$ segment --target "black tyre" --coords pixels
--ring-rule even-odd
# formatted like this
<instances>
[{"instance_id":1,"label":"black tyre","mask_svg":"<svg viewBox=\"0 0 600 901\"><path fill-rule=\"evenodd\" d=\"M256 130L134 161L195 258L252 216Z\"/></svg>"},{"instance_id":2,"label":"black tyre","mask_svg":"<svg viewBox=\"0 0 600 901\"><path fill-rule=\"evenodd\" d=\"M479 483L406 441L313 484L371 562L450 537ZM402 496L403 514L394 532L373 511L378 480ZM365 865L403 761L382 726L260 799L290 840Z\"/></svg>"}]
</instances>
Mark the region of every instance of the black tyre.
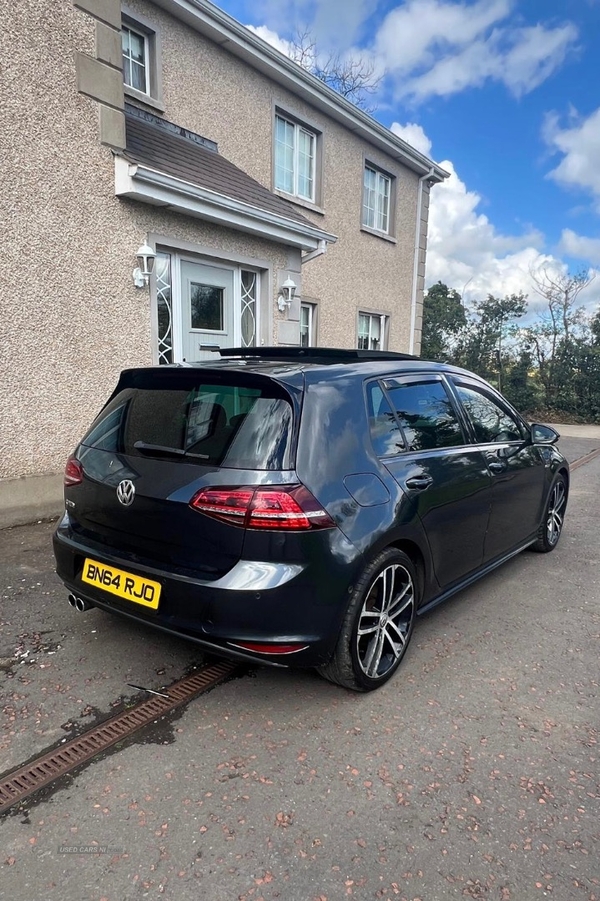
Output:
<instances>
[{"instance_id":1,"label":"black tyre","mask_svg":"<svg viewBox=\"0 0 600 901\"><path fill-rule=\"evenodd\" d=\"M417 604L417 579L414 565L407 555L393 548L388 548L379 554L366 568L354 589L334 654L329 663L319 668L319 672L327 679L352 690L365 692L376 689L388 681L400 664L412 635Z\"/></svg>"},{"instance_id":2,"label":"black tyre","mask_svg":"<svg viewBox=\"0 0 600 901\"><path fill-rule=\"evenodd\" d=\"M566 479L560 474L551 488L543 520L536 541L530 548L536 552L547 553L553 550L558 543L562 530L568 495Z\"/></svg>"}]
</instances>

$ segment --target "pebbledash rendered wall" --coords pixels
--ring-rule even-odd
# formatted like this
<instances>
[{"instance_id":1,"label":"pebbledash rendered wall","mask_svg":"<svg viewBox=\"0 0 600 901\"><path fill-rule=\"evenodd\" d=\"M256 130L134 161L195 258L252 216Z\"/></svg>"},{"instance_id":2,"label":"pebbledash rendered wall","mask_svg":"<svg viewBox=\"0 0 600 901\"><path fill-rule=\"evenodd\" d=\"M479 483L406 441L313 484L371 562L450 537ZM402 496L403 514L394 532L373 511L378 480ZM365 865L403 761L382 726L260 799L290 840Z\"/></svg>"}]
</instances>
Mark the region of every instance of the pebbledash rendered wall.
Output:
<instances>
[{"instance_id":1,"label":"pebbledash rendered wall","mask_svg":"<svg viewBox=\"0 0 600 901\"><path fill-rule=\"evenodd\" d=\"M43 0L23 0L0 13L0 28L11 35L11 52L3 54L3 104L6 112L0 138L2 165L0 216L4 232L3 286L0 295L2 377L0 381L0 527L55 514L61 510L63 463L115 384L121 368L153 364L149 291L134 288L132 277L137 247L152 233L268 263L272 276L291 265L287 247L147 205L115 199L114 160L110 148L100 145L97 104L77 93L73 50L94 54L95 29L93 20L65 2L51 7ZM177 122L177 113L167 109L166 115ZM275 299L276 284L269 285Z\"/></svg>"},{"instance_id":2,"label":"pebbledash rendered wall","mask_svg":"<svg viewBox=\"0 0 600 901\"><path fill-rule=\"evenodd\" d=\"M358 308L390 314L389 350L409 351L415 236L419 175L395 161L261 73L157 7L139 0L130 0L126 9L144 16L159 28L162 45L163 97L166 117L218 142L220 153L272 190L273 119L276 106L323 133L322 187L322 214L312 211L310 205L301 204L297 208L319 227L338 236L338 242L329 247L326 255L302 266L302 294L319 301L318 344L325 346L356 347ZM365 157L396 177L395 241L390 241L361 230L363 172ZM423 270L421 266L420 294L422 298Z\"/></svg>"},{"instance_id":3,"label":"pebbledash rendered wall","mask_svg":"<svg viewBox=\"0 0 600 901\"><path fill-rule=\"evenodd\" d=\"M277 274L291 267L286 247L143 204L115 199L113 152L99 141L98 104L77 92L74 53L96 54L96 21L67 2L49 5L43 0L21 0L0 11L0 32L10 36L10 52L3 53L4 124L0 134L3 172L0 202L5 238L0 314L2 325L2 378L0 382L0 526L59 512L64 460L107 396L123 367L152 364L151 304L148 291L134 288L132 280L135 250L149 234L159 235L243 257L268 261L271 277L272 331L281 316L275 304ZM164 117L218 142L220 152L270 189L274 105L309 122L324 132L322 213L301 209L316 225L340 237L325 255L302 266L301 295L319 300L318 340L320 345L355 346L358 308L390 314L390 349L408 350L418 184L418 175L374 151L342 127L154 5L134 2L126 4L160 27ZM360 231L364 156L397 176L395 244Z\"/></svg>"}]
</instances>

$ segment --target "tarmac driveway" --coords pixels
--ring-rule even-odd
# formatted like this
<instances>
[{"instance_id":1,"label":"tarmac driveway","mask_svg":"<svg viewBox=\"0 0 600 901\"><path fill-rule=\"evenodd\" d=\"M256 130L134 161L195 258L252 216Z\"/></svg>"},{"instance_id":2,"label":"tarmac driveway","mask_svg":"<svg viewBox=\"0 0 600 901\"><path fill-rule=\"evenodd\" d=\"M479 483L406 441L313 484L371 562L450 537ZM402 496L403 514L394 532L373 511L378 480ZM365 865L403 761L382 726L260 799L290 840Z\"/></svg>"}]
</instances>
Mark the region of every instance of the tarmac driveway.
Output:
<instances>
[{"instance_id":1,"label":"tarmac driveway","mask_svg":"<svg viewBox=\"0 0 600 901\"><path fill-rule=\"evenodd\" d=\"M436 901L463 897L523 901L551 896L561 901L600 901L598 723L598 639L600 635L600 562L598 532L600 456L573 471L568 521L558 549L548 556L525 553L419 621L413 642L397 676L375 694L356 696L302 671L247 670L168 717L0 821L0 898L108 901L158 897L212 901L341 901L346 898ZM127 683L160 689L202 660L197 648L95 611L75 615L52 569L49 523L0 531L0 688L3 708L0 772L9 769L140 696ZM600 448L597 438L573 436L560 443L571 460Z\"/></svg>"}]
</instances>

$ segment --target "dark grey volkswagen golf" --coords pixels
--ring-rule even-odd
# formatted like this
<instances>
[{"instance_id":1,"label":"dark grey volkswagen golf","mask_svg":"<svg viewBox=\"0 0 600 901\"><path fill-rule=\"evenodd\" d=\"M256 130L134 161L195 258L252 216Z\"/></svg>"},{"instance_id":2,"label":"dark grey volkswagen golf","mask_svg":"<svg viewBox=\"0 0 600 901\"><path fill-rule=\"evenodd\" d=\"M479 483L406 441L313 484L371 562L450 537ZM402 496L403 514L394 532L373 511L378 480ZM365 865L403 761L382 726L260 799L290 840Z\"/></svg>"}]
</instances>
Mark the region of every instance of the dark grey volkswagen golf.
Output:
<instances>
[{"instance_id":1,"label":"dark grey volkswagen golf","mask_svg":"<svg viewBox=\"0 0 600 901\"><path fill-rule=\"evenodd\" d=\"M65 467L65 513L53 537L58 573L68 589L70 603L81 611L94 606L190 639L216 654L272 664L316 667L326 678L357 691L375 690L392 676L407 649L416 617L526 548L553 551L561 534L569 486L569 464L555 446L559 434L547 426L527 423L490 385L467 371L398 354L311 348L225 349L215 362L127 370Z\"/></svg>"}]
</instances>

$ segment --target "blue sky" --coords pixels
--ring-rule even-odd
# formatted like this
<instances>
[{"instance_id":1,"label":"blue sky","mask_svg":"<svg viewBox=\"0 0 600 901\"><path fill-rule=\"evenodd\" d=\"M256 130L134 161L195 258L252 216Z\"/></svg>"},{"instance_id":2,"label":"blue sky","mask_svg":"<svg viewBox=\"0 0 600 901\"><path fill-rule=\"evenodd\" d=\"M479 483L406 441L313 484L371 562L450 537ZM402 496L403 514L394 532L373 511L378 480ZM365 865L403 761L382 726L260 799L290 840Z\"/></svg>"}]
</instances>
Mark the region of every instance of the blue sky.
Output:
<instances>
[{"instance_id":1,"label":"blue sky","mask_svg":"<svg viewBox=\"0 0 600 901\"><path fill-rule=\"evenodd\" d=\"M310 30L322 52L359 53L384 74L375 101L375 117L452 172L450 180L433 190L427 282L441 280L465 294L466 299L523 291L535 300L529 272L540 268L599 271L597 277L580 298L594 312L600 302L600 0L323 0L219 0L220 7L281 49L300 31Z\"/></svg>"}]
</instances>

